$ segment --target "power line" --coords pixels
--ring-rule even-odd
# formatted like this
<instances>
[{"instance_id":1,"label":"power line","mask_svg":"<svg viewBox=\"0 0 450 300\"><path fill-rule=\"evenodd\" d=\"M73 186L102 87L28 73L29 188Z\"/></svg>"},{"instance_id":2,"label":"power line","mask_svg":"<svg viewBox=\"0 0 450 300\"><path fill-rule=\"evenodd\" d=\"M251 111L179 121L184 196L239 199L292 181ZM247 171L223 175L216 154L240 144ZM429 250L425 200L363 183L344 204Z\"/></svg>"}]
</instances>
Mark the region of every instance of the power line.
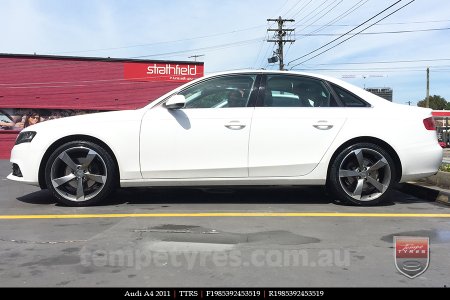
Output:
<instances>
[{"instance_id":1,"label":"power line","mask_svg":"<svg viewBox=\"0 0 450 300\"><path fill-rule=\"evenodd\" d=\"M311 13L308 19L304 20L305 24L306 23L311 20L312 20L318 15L331 6L335 3L338 2L338 3L314 21L304 27L302 30L304 30L318 21L324 17L339 4L342 3L342 0L335 0L326 6L321 10L314 14ZM295 27L296 28L301 27L296 25L301 22L299 21L294 24ZM325 1L320 5L315 9L318 10L326 1Z\"/></svg>"},{"instance_id":2,"label":"power line","mask_svg":"<svg viewBox=\"0 0 450 300\"><path fill-rule=\"evenodd\" d=\"M293 28L298 28L294 25L296 25L302 21L310 15L316 11L324 4L329 0L326 0L314 8L308 13L298 21L294 23ZM303 9L304 8L312 2L310 0L306 5L293 16L291 17L293 18L299 14ZM310 20L309 18L308 21Z\"/></svg>"},{"instance_id":3,"label":"power line","mask_svg":"<svg viewBox=\"0 0 450 300\"><path fill-rule=\"evenodd\" d=\"M361 33L363 31L373 26L377 23L384 19L385 19L398 11L402 9L410 4L416 0L411 0L411 1L381 19L373 24L370 25L358 32L348 38L329 48L312 57L297 64L292 67L294 67L312 59L336 47L354 37ZM338 38L338 39L342 37L342 36Z\"/></svg>"},{"instance_id":4,"label":"power line","mask_svg":"<svg viewBox=\"0 0 450 300\"><path fill-rule=\"evenodd\" d=\"M400 2L402 1L400 0L398 0L398 1L388 7L375 15L357 26L354 28L346 32L346 33L339 37L314 50L304 55L289 62L288 65L293 62L305 57L311 54L316 52L325 47L336 41L342 37L346 34L347 34L362 26L378 16L391 8Z\"/></svg>"},{"instance_id":5,"label":"power line","mask_svg":"<svg viewBox=\"0 0 450 300\"><path fill-rule=\"evenodd\" d=\"M257 66L259 59L261 53L264 45L266 43L264 42L266 41L262 40L260 45L258 53L255 60L253 64L253 68L255 68Z\"/></svg>"},{"instance_id":6,"label":"power line","mask_svg":"<svg viewBox=\"0 0 450 300\"><path fill-rule=\"evenodd\" d=\"M272 44L272 49L269 45L267 48L264 57L263 55L263 59L267 58L269 53L269 48L271 53L272 52L273 54L275 47L275 43L273 46ZM266 69L268 67L269 63L266 59L263 69Z\"/></svg>"},{"instance_id":7,"label":"power line","mask_svg":"<svg viewBox=\"0 0 450 300\"><path fill-rule=\"evenodd\" d=\"M186 50L175 51L171 52L162 53L146 55L137 56L129 57L130 58L140 58L151 57L169 55L175 54L179 54L201 50L202 51L209 51L217 49L222 49L237 46L247 45L252 43L261 41L262 37L260 38L252 39L248 40L244 40L236 42L221 44L213 46L204 47Z\"/></svg>"},{"instance_id":8,"label":"power line","mask_svg":"<svg viewBox=\"0 0 450 300\"><path fill-rule=\"evenodd\" d=\"M371 32L363 32L359 34L361 35L368 35L389 34L410 33L422 32L437 31L450 30L450 27L447 27L443 28L430 28L426 29L408 30L391 31ZM313 36L336 36L341 35L339 36L352 35L347 33L343 34L339 33L323 33L321 34L297 34L294 36L302 36L306 37Z\"/></svg>"},{"instance_id":9,"label":"power line","mask_svg":"<svg viewBox=\"0 0 450 300\"><path fill-rule=\"evenodd\" d=\"M340 4L344 1L342 0L339 1L337 0L331 3L327 6L321 11L316 14L317 15L324 11L324 10L328 8L335 3L336 3L336 4L332 7L326 12L314 21L306 26L301 30L306 30L306 28L307 28L314 25L316 22L323 18L327 15L333 10ZM335 2L339 2L337 3Z\"/></svg>"},{"instance_id":10,"label":"power line","mask_svg":"<svg viewBox=\"0 0 450 300\"><path fill-rule=\"evenodd\" d=\"M125 49L140 47L149 47L163 44L184 42L192 40L201 39L219 36L224 35L231 34L239 32L251 30L263 27L266 25L257 25L259 26L254 26L242 29L226 32L214 34L189 38L175 40L165 41L156 42L143 44L138 44L125 46L105 48L92 49L72 51L65 51L51 52L47 53L52 55L56 54L79 53L93 52L100 51L114 50Z\"/></svg>"},{"instance_id":11,"label":"power line","mask_svg":"<svg viewBox=\"0 0 450 300\"><path fill-rule=\"evenodd\" d=\"M445 19L447 20L435 20L421 21L401 22L390 22L375 24L375 26L379 26L396 25L404 25L417 24L436 23L449 22L450 20L450 19ZM330 25L326 24L320 25L311 25L313 26L317 26L336 27L347 27L358 26L354 24L344 24ZM299 24L299 26L304 26L307 24ZM364 1L368 3L369 0Z\"/></svg>"},{"instance_id":12,"label":"power line","mask_svg":"<svg viewBox=\"0 0 450 300\"><path fill-rule=\"evenodd\" d=\"M297 10L290 18L294 19L293 18L295 17L305 9L313 0L310 0L310 1ZM298 1L296 5L287 12L286 13L285 15L287 16L290 11L294 9L297 5L301 3L301 1Z\"/></svg>"},{"instance_id":13,"label":"power line","mask_svg":"<svg viewBox=\"0 0 450 300\"><path fill-rule=\"evenodd\" d=\"M315 33L320 31L329 26L333 26L330 24L333 24L344 18L352 13L367 3L370 0L361 0L355 4L347 10L342 13L329 22L315 30L309 33ZM311 25L314 26L316 25Z\"/></svg>"},{"instance_id":14,"label":"power line","mask_svg":"<svg viewBox=\"0 0 450 300\"><path fill-rule=\"evenodd\" d=\"M281 13L283 9L289 1L290 0L286 0L284 3L277 12L276 15L281 14Z\"/></svg>"},{"instance_id":15,"label":"power line","mask_svg":"<svg viewBox=\"0 0 450 300\"><path fill-rule=\"evenodd\" d=\"M404 70L422 68L421 70L423 71L423 66L404 66L402 67L380 67L360 68L311 68L308 70L319 71L363 71L374 70L372 71L379 70ZM443 65L439 66L430 66L433 68L446 68L450 67L450 65ZM294 70L301 70L299 69L291 69Z\"/></svg>"},{"instance_id":16,"label":"power line","mask_svg":"<svg viewBox=\"0 0 450 300\"><path fill-rule=\"evenodd\" d=\"M436 59L426 59L406 60L402 60L382 61L362 62L357 62L337 63L329 63L315 64L318 65L337 65L356 64L381 64L400 63L420 62L445 61L449 61L450 59L450 58L440 58Z\"/></svg>"},{"instance_id":17,"label":"power line","mask_svg":"<svg viewBox=\"0 0 450 300\"><path fill-rule=\"evenodd\" d=\"M169 56L167 55L174 56L183 56L187 53L201 51L215 51L224 49L232 47L238 47L247 45L264 40L264 37L260 37L260 38L245 40L229 43L222 44L211 46L191 49L154 54L144 55L124 58L124 60L129 59L144 58L148 57ZM8 67L14 67L15 63L17 66L16 62L8 64ZM73 64L75 62L66 62L69 64ZM59 63L58 66L62 66L64 64ZM43 66L47 67L47 63Z\"/></svg>"}]
</instances>

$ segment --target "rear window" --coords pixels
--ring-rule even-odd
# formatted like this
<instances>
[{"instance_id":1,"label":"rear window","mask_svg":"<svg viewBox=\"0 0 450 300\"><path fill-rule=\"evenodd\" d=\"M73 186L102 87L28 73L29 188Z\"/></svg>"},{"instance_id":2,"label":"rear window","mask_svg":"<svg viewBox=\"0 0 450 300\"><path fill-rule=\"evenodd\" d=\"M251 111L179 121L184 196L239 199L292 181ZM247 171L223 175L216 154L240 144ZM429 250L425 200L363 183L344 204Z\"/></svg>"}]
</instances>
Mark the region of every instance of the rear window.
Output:
<instances>
[{"instance_id":1,"label":"rear window","mask_svg":"<svg viewBox=\"0 0 450 300\"><path fill-rule=\"evenodd\" d=\"M286 75L274 74L267 77L266 89L264 97L264 106L273 107L336 107L337 104L329 90L321 80L307 77Z\"/></svg>"},{"instance_id":2,"label":"rear window","mask_svg":"<svg viewBox=\"0 0 450 300\"><path fill-rule=\"evenodd\" d=\"M369 104L360 98L346 90L334 84L330 83L332 87L338 96L338 97L342 103L345 107L370 107L370 104Z\"/></svg>"}]
</instances>

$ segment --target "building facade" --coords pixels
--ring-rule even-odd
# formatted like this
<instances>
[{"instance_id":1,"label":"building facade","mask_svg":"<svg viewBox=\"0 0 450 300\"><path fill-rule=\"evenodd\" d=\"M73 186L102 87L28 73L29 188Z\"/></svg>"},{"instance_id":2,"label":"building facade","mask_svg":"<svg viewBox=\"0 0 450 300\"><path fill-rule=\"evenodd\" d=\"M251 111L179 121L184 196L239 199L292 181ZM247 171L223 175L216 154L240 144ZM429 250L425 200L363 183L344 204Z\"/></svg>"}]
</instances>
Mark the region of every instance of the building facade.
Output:
<instances>
[{"instance_id":1,"label":"building facade","mask_svg":"<svg viewBox=\"0 0 450 300\"><path fill-rule=\"evenodd\" d=\"M384 87L386 88L365 88L365 90L370 92L380 97L392 102L393 98L393 92L392 88L388 88Z\"/></svg>"},{"instance_id":2,"label":"building facade","mask_svg":"<svg viewBox=\"0 0 450 300\"><path fill-rule=\"evenodd\" d=\"M103 111L133 109L143 107L165 93L189 81L204 76L204 64L200 62L144 60L78 57L8 54L0 54L0 159L8 159L17 134L23 128L38 122L73 115Z\"/></svg>"}]
</instances>

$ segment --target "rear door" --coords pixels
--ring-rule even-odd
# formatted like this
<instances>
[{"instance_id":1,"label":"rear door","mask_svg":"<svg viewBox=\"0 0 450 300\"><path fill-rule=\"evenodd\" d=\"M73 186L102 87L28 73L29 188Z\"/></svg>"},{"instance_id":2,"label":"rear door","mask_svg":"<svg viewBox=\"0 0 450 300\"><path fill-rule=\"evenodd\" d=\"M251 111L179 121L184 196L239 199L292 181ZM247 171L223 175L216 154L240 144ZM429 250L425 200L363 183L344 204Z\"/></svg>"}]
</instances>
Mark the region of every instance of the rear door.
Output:
<instances>
[{"instance_id":1,"label":"rear door","mask_svg":"<svg viewBox=\"0 0 450 300\"><path fill-rule=\"evenodd\" d=\"M344 109L338 106L328 87L323 81L314 78L292 75L275 74L265 77L265 90L260 95L261 100L260 105L255 108L250 135L249 150L249 177L303 176L309 173L316 167L344 124L345 120Z\"/></svg>"}]
</instances>

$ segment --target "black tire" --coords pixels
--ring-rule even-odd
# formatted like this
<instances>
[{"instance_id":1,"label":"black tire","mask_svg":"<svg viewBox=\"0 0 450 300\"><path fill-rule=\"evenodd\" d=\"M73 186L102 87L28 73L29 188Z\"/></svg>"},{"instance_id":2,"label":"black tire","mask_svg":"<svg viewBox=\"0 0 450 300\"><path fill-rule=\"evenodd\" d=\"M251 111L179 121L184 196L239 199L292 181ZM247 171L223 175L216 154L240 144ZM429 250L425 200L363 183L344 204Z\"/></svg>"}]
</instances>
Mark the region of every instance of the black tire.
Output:
<instances>
[{"instance_id":1,"label":"black tire","mask_svg":"<svg viewBox=\"0 0 450 300\"><path fill-rule=\"evenodd\" d=\"M342 150L335 158L331 165L327 183L333 194L340 200L346 203L363 206L371 206L379 204L386 200L397 178L397 171L395 168L395 164L390 154L380 146L370 143L357 143Z\"/></svg>"},{"instance_id":2,"label":"black tire","mask_svg":"<svg viewBox=\"0 0 450 300\"><path fill-rule=\"evenodd\" d=\"M66 143L56 149L50 156L46 163L45 172L45 178L48 189L53 193L59 203L69 206L87 206L99 204L103 200L116 188L117 173L115 163L110 154L102 147L94 143L87 141L78 140Z\"/></svg>"}]
</instances>

